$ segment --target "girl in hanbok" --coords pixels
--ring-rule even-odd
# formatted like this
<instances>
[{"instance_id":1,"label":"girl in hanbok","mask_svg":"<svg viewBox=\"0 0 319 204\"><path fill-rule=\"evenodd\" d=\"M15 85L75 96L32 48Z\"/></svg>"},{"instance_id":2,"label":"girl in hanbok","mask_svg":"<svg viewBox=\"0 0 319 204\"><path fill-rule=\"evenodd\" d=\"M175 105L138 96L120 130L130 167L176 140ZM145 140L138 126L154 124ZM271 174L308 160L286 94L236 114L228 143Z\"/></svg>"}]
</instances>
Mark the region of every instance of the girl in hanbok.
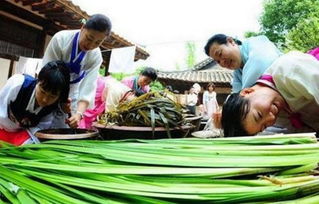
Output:
<instances>
[{"instance_id":1,"label":"girl in hanbok","mask_svg":"<svg viewBox=\"0 0 319 204\"><path fill-rule=\"evenodd\" d=\"M105 77L99 76L97 82L97 86L95 98L95 107L91 109L87 109L83 114L83 118L80 122L79 128L86 128L91 129L94 121L96 121L98 116L106 112L114 110L120 102L124 101L128 101L132 100L135 96L135 92L131 89L119 81L118 81L110 76Z\"/></svg>"},{"instance_id":2,"label":"girl in hanbok","mask_svg":"<svg viewBox=\"0 0 319 204\"><path fill-rule=\"evenodd\" d=\"M208 119L212 117L213 117L213 113L217 112L218 110L218 104L216 98L215 86L214 83L209 83L207 86L207 91L204 92L203 97L203 102L204 114L204 118Z\"/></svg>"},{"instance_id":3,"label":"girl in hanbok","mask_svg":"<svg viewBox=\"0 0 319 204\"><path fill-rule=\"evenodd\" d=\"M133 90L139 95L146 93L150 91L150 87L149 84L157 79L157 74L156 70L150 67L146 67L148 68L143 69L139 75L140 76L133 76L127 77L122 80L122 83L129 87L129 88Z\"/></svg>"},{"instance_id":4,"label":"girl in hanbok","mask_svg":"<svg viewBox=\"0 0 319 204\"><path fill-rule=\"evenodd\" d=\"M319 132L319 126L319 61L312 56L299 52L294 51L283 55L276 60L257 81L255 85L251 87L243 89L240 93L234 93L229 96L223 106L221 124L224 130L224 136L235 136L254 135L275 124L282 129L285 133L304 132Z\"/></svg>"},{"instance_id":5,"label":"girl in hanbok","mask_svg":"<svg viewBox=\"0 0 319 204\"><path fill-rule=\"evenodd\" d=\"M79 122L83 116L84 111L88 108L94 108L94 99L96 88L96 82L103 59L99 47L103 42L111 33L111 23L108 17L101 14L92 15L80 30L66 30L56 33L51 40L45 52L43 59L43 65L54 60L61 60L68 64L71 78L70 85L71 111L71 118L57 110L55 114L55 118L51 127L56 128L67 127L64 120L66 120L70 127L77 127Z\"/></svg>"},{"instance_id":6,"label":"girl in hanbok","mask_svg":"<svg viewBox=\"0 0 319 204\"><path fill-rule=\"evenodd\" d=\"M39 130L48 128L50 125L53 117L52 112L58 108L59 104L67 102L68 99L70 75L69 70L64 62L60 61L54 61L45 65L40 72L37 79L34 78L28 75L16 74L9 78L5 85L0 91L0 140L16 145L21 145L27 143L31 143L38 142L37 138L33 135Z\"/></svg>"}]
</instances>

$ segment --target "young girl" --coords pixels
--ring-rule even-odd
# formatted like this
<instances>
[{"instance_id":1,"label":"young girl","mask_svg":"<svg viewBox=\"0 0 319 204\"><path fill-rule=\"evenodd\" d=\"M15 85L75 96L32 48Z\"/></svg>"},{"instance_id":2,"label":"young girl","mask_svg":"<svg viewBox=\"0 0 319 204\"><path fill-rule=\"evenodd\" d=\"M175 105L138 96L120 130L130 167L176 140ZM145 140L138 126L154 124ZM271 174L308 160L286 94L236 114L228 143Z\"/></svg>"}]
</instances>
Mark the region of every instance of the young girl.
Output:
<instances>
[{"instance_id":1,"label":"young girl","mask_svg":"<svg viewBox=\"0 0 319 204\"><path fill-rule=\"evenodd\" d=\"M218 104L216 98L215 86L214 83L209 83L207 86L207 91L204 92L203 97L204 113L205 113L204 117L208 119L212 117L214 113L218 111Z\"/></svg>"},{"instance_id":2,"label":"young girl","mask_svg":"<svg viewBox=\"0 0 319 204\"><path fill-rule=\"evenodd\" d=\"M83 118L80 122L79 127L82 128L92 128L92 123L96 120L98 116L105 112L107 112L115 109L120 102L128 100L128 101L132 100L135 96L135 92L125 85L110 76L106 77L99 76L97 82L97 86L95 98L95 107L92 109L88 109L83 113Z\"/></svg>"},{"instance_id":3,"label":"young girl","mask_svg":"<svg viewBox=\"0 0 319 204\"><path fill-rule=\"evenodd\" d=\"M1 100L0 105L0 140L16 145L21 145L27 143L37 142L37 138L33 135L39 130L48 128L50 126L52 119L52 111L57 109L59 103L66 103L68 99L70 77L69 70L62 61L55 61L46 64L40 72L37 79L34 78L28 75L17 74L8 79L4 87L0 91L0 96Z\"/></svg>"},{"instance_id":4,"label":"young girl","mask_svg":"<svg viewBox=\"0 0 319 204\"><path fill-rule=\"evenodd\" d=\"M140 76L133 76L127 77L122 80L122 83L129 87L129 88L133 90L139 95L141 95L150 91L150 89L149 84L157 79L157 74L156 70L150 67L148 67L141 71L142 72L138 75Z\"/></svg>"}]
</instances>

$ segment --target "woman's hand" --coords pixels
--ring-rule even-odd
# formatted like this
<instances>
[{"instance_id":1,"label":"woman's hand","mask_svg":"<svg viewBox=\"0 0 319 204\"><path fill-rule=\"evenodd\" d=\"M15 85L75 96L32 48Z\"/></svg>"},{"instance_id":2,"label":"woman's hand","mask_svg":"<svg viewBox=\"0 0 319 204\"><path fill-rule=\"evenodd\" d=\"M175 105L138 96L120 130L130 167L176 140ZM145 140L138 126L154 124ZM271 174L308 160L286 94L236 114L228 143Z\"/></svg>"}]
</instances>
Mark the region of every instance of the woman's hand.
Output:
<instances>
[{"instance_id":1,"label":"woman's hand","mask_svg":"<svg viewBox=\"0 0 319 204\"><path fill-rule=\"evenodd\" d=\"M66 120L66 123L72 128L77 128L79 124L80 120L81 122L82 117L82 113L78 112L77 113L73 115Z\"/></svg>"}]
</instances>

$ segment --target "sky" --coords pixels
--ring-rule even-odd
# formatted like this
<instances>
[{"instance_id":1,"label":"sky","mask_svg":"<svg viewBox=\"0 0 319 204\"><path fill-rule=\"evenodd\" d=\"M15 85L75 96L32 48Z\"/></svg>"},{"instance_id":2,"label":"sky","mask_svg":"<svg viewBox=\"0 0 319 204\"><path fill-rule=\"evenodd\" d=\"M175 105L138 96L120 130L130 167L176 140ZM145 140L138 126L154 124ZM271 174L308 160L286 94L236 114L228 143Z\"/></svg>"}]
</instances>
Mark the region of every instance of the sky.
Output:
<instances>
[{"instance_id":1,"label":"sky","mask_svg":"<svg viewBox=\"0 0 319 204\"><path fill-rule=\"evenodd\" d=\"M252 31L257 32L260 28L258 20L262 12L262 0L72 0L72 2L90 15L97 13L103 13L111 19L113 32L114 32L127 40L145 49L151 56L146 60L138 60L135 64L136 67L145 66L150 66L163 71L173 71L178 67L182 70L187 68L186 63L187 52L186 47L186 42L194 42L196 46L196 61L199 62L207 58L203 50L203 48L208 38L217 33L222 33L243 40L245 31Z\"/></svg>"}]
</instances>

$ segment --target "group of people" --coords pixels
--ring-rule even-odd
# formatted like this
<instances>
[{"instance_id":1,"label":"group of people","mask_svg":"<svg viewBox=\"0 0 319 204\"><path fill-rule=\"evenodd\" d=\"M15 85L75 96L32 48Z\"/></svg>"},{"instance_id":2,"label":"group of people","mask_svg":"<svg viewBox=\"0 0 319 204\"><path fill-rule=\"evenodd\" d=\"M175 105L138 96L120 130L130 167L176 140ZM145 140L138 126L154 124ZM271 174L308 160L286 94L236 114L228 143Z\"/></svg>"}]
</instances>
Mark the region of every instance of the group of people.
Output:
<instances>
[{"instance_id":1,"label":"group of people","mask_svg":"<svg viewBox=\"0 0 319 204\"><path fill-rule=\"evenodd\" d=\"M206 90L204 90L202 97L202 105L200 108L200 115L202 115L204 119L208 119L212 117L214 113L218 112L219 108L219 106L217 100L217 96L215 90L215 84L212 82L206 86ZM196 106L198 103L199 92L201 91L201 86L200 88L199 84L195 83L191 88L187 94L186 97L186 105L188 109L191 114L196 115Z\"/></svg>"},{"instance_id":2,"label":"group of people","mask_svg":"<svg viewBox=\"0 0 319 204\"><path fill-rule=\"evenodd\" d=\"M148 85L157 78L156 71L152 68L147 68L143 70L139 76L135 76L123 79L122 83L115 80L110 77L99 77L99 70L103 60L99 46L110 36L112 26L109 18L102 14L95 14L90 17L80 30L66 30L56 33L51 40L47 47L42 60L43 67L40 71L37 78L21 74L16 74L7 80L6 84L0 91L0 98L2 99L0 103L0 140L16 145L39 142L36 136L36 132L42 129L53 128L64 128L91 127L93 118L102 112L110 109L122 100L128 100L133 97L148 92L150 89Z\"/></svg>"},{"instance_id":3,"label":"group of people","mask_svg":"<svg viewBox=\"0 0 319 204\"><path fill-rule=\"evenodd\" d=\"M158 77L154 68L147 68L142 71L139 76L128 77L119 82L109 76L105 77L99 76L99 69L103 60L99 47L110 35L112 26L109 18L101 14L95 14L89 19L80 30L67 30L56 33L51 40L45 52L43 59L43 66L36 79L27 75L16 74L11 77L0 91L0 140L17 145L33 142L38 142L35 133L41 129L73 127L90 128L93 122L100 113L114 109L118 103L124 100L129 100L150 90L148 85ZM209 39L205 47L205 52L223 67L234 70L232 85L232 93L225 102L220 113L218 109L214 84L209 84L203 98L204 111L209 117L213 116L215 125L224 129L224 136L254 135L270 127L277 128L287 131L319 131L319 49L312 49L308 54L297 52L281 53L271 41L265 36L252 37L243 42L222 34L218 34ZM189 108L194 114L195 99L194 95L195 87L191 90Z\"/></svg>"},{"instance_id":4,"label":"group of people","mask_svg":"<svg viewBox=\"0 0 319 204\"><path fill-rule=\"evenodd\" d=\"M258 36L249 38L243 43L223 34L217 34L210 38L205 47L206 54L211 57L219 64L223 67L234 70L232 85L232 92L226 100L221 111L213 116L214 125L223 129L224 136L237 136L254 135L264 131L289 133L290 132L319 131L319 91L318 87L319 69L319 49L315 48L307 53L292 51L285 54L281 53L271 41L266 36Z\"/></svg>"}]
</instances>

